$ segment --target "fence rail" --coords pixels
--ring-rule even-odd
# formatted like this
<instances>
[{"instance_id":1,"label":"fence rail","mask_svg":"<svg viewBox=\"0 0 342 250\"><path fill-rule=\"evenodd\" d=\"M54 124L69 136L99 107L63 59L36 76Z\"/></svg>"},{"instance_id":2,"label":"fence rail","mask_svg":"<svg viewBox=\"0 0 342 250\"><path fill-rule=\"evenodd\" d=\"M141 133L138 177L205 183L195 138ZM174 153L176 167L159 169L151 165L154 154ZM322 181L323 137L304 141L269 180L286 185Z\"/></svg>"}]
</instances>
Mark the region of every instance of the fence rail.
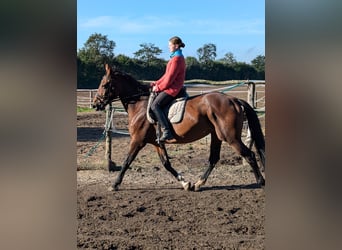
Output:
<instances>
[{"instance_id":1,"label":"fence rail","mask_svg":"<svg viewBox=\"0 0 342 250\"><path fill-rule=\"evenodd\" d=\"M254 108L261 109L259 108L264 108L265 104L265 81L249 81L251 82L245 81L247 82L242 82L238 83L236 87L233 85L221 87L216 85L209 85L201 84L193 85L191 84L187 85L187 91L190 96L193 95L215 91L219 91L231 94L231 95L235 95L240 98L246 100L250 103L254 104ZM97 89L77 89L77 106L82 107L90 107L91 109L93 97L95 96Z\"/></svg>"},{"instance_id":2,"label":"fence rail","mask_svg":"<svg viewBox=\"0 0 342 250\"><path fill-rule=\"evenodd\" d=\"M246 81L248 82L241 82L235 85L220 87L208 85L205 86L202 84L196 86L192 85L187 85L187 92L190 96L202 93L206 93L214 91L217 91L225 93L230 92L228 93L244 100L248 101L255 110L265 112L265 82L257 81L259 82ZM110 131L114 133L129 135L128 131L118 130L116 128L113 119L112 106L117 114L122 112L126 114L123 109L120 100L112 104L107 106L105 130L106 131L105 136L106 143L105 146L105 157L108 163L108 169L111 169L115 164L111 158L111 142L112 140ZM96 93L97 89L77 89L77 106L84 107L91 107L92 103L92 100ZM251 135L247 122L244 122L244 131L246 131L246 138L244 143L250 148L252 147ZM98 142L91 150L90 152L96 149ZM109 112L108 106L111 107Z\"/></svg>"}]
</instances>

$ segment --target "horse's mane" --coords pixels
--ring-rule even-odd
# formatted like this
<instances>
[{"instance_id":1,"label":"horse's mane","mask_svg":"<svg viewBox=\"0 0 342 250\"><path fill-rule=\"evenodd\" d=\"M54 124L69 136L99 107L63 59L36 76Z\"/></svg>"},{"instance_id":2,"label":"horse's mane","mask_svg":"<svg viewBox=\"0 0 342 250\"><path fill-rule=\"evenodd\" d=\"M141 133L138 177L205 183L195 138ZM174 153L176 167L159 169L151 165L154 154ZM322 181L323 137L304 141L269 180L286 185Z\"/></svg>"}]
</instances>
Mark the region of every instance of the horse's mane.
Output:
<instances>
[{"instance_id":1,"label":"horse's mane","mask_svg":"<svg viewBox=\"0 0 342 250\"><path fill-rule=\"evenodd\" d=\"M140 93L145 96L149 95L150 91L150 87L147 85L137 80L132 76L131 75L120 70L115 67L112 68L112 74L115 76L113 77L118 76L127 80L128 83L132 84L132 88L133 87Z\"/></svg>"},{"instance_id":2,"label":"horse's mane","mask_svg":"<svg viewBox=\"0 0 342 250\"><path fill-rule=\"evenodd\" d=\"M140 100L141 100L141 97L145 96L145 97L150 95L150 90L149 86L143 84L130 75L113 67L111 71L112 80L113 79L117 79L117 82L120 83L120 92L119 96L126 111L129 103L135 103Z\"/></svg>"}]
</instances>

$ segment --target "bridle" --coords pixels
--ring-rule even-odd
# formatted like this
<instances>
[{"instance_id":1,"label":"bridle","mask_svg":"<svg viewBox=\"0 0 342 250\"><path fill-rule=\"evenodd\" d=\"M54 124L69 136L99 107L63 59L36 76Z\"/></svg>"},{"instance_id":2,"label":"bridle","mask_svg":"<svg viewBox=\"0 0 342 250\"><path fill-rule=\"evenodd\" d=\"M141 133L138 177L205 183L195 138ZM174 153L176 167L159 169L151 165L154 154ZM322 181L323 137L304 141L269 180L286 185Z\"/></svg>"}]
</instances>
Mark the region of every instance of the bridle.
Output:
<instances>
[{"instance_id":1,"label":"bridle","mask_svg":"<svg viewBox=\"0 0 342 250\"><path fill-rule=\"evenodd\" d=\"M136 94L123 97L118 96L114 98L111 99L109 94L114 92L112 81L113 83L113 79L111 77L103 76L107 78L105 84L108 84L108 87L106 87L106 91L104 92L107 94L101 94L97 93L95 94L95 98L99 99L101 102L106 103L106 101L109 103L120 100L123 101L131 99L135 97L149 96L150 92L150 91L141 92ZM103 86L102 86L100 87L105 87Z\"/></svg>"}]
</instances>

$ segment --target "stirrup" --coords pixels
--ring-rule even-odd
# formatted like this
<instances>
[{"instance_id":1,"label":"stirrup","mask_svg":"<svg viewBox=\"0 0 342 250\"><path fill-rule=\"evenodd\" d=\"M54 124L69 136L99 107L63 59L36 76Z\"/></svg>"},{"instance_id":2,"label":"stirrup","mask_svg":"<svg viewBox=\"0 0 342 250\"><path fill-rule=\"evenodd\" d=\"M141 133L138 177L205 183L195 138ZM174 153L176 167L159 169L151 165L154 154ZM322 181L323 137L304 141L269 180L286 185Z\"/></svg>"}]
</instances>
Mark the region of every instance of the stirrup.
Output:
<instances>
[{"instance_id":1,"label":"stirrup","mask_svg":"<svg viewBox=\"0 0 342 250\"><path fill-rule=\"evenodd\" d=\"M164 141L174 139L173 134L172 136L171 132L163 132L162 136L159 138L159 141L163 142Z\"/></svg>"}]
</instances>

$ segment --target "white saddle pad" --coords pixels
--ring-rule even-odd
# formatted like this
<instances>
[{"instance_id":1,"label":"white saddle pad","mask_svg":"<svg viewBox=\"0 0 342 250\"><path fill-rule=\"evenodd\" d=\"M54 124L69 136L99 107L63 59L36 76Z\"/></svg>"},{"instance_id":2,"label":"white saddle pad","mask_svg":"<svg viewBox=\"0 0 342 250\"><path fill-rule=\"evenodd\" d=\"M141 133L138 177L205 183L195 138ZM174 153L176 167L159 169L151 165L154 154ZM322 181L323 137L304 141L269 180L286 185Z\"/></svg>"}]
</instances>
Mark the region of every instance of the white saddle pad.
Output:
<instances>
[{"instance_id":1,"label":"white saddle pad","mask_svg":"<svg viewBox=\"0 0 342 250\"><path fill-rule=\"evenodd\" d=\"M185 105L186 103L187 97L182 97L174 100L171 104L171 105L167 111L168 116L167 116L171 123L178 123L182 121L185 109ZM155 122L150 115L150 108L152 101L152 95L151 93L149 100L147 110L148 110L147 114L147 118L150 123L155 123ZM165 109L164 112L166 112Z\"/></svg>"}]
</instances>

